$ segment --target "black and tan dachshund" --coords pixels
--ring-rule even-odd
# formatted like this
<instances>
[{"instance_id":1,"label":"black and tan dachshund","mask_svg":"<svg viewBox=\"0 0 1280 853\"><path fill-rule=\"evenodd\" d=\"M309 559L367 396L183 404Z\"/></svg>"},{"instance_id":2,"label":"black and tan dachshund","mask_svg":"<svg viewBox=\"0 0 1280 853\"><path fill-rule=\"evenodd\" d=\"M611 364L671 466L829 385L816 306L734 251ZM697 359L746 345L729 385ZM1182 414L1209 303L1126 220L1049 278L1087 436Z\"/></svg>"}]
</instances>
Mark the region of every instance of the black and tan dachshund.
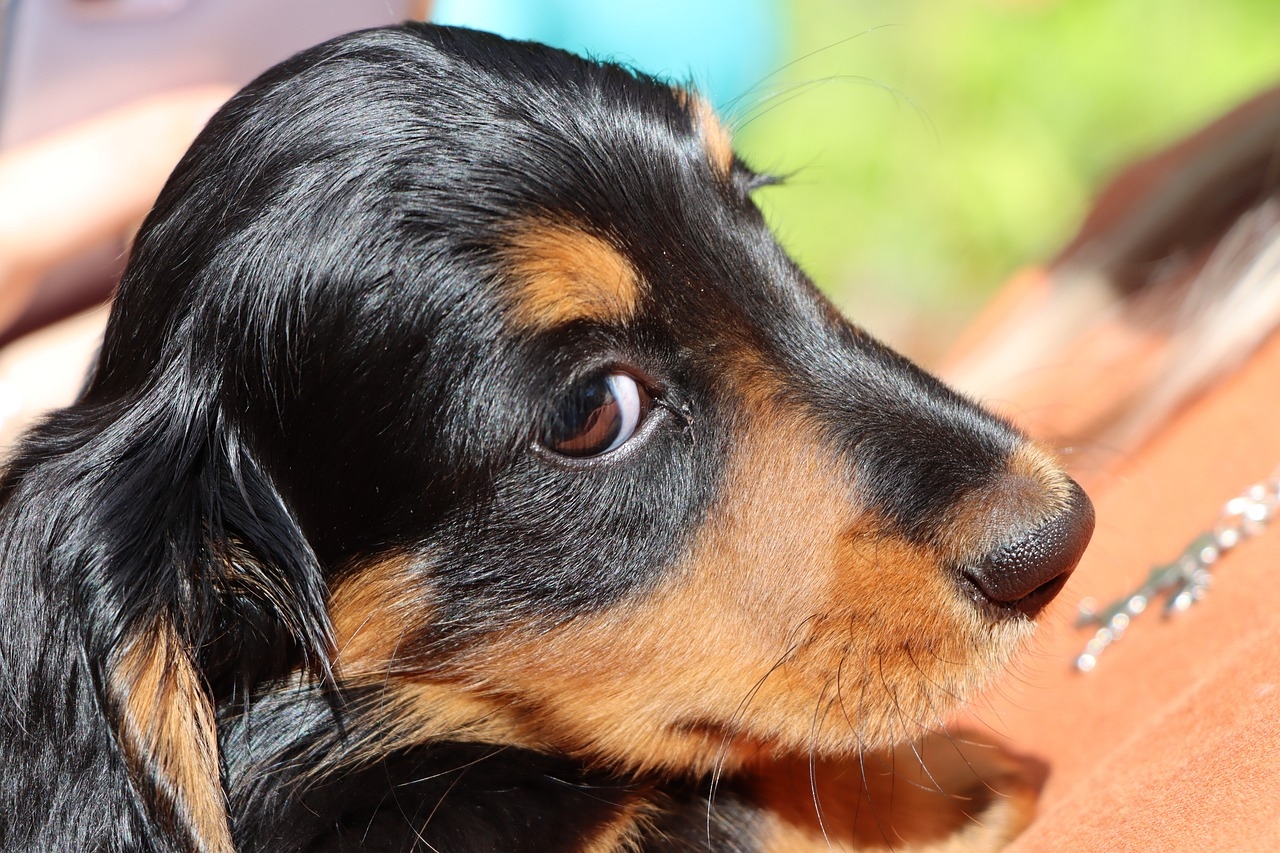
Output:
<instances>
[{"instance_id":1,"label":"black and tan dachshund","mask_svg":"<svg viewBox=\"0 0 1280 853\"><path fill-rule=\"evenodd\" d=\"M44 419L21 442L0 485L0 845L4 850L307 851L347 849L463 851L797 849L799 834L755 781L792 761L849 762L914 737L1006 663L1076 564L1092 529L1092 507L1076 485L1017 430L950 390L843 319L774 241L750 194L768 181L735 156L726 130L696 94L618 67L476 32L412 25L353 34L308 50L262 75L217 112L173 174L136 239L94 371L77 403Z\"/></svg>"}]
</instances>

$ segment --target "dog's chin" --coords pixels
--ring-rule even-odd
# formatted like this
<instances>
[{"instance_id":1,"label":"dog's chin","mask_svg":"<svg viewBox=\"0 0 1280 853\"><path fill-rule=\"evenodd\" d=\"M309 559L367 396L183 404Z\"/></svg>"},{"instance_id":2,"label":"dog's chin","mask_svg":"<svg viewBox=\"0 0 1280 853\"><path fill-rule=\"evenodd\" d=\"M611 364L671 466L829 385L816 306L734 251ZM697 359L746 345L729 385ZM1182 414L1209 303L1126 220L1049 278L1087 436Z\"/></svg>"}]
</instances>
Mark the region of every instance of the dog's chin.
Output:
<instances>
[{"instance_id":1,"label":"dog's chin","mask_svg":"<svg viewBox=\"0 0 1280 853\"><path fill-rule=\"evenodd\" d=\"M556 741L554 749L627 771L701 775L743 768L798 756L813 756L828 760L854 759L866 753L886 751L946 727L949 719L1009 665L1035 629L1030 618L993 625L977 618L985 636L972 638L971 655L948 660L914 649L905 640L892 649L843 650L836 665L824 667L816 661L830 656L817 650L808 662L798 654L793 667L780 666L727 715L720 704L704 710L688 709L666 715L652 702L641 702L609 721L591 713L576 719L557 719L553 729L562 735L580 732L582 737ZM576 718L572 708L562 705L560 710ZM766 686L776 677L777 689Z\"/></svg>"},{"instance_id":2,"label":"dog's chin","mask_svg":"<svg viewBox=\"0 0 1280 853\"><path fill-rule=\"evenodd\" d=\"M843 634L831 631L831 624L817 624L790 656L772 666L753 666L720 659L719 673L656 678L662 664L631 644L614 657L612 678L604 662L616 651L595 645L596 670L571 653L569 661L546 656L557 644L531 649L528 656L511 646L484 656L487 666L474 657L451 675L386 680L384 671L378 693L386 716L380 750L438 739L476 740L573 756L587 764L629 773L683 776L729 771L800 755L839 760L888 749L943 727L951 714L1006 666L1034 629L1033 619L989 621L971 604L955 602L952 620L935 619L909 635L882 636L874 642L851 643L846 622ZM744 692L728 692L727 684L749 684ZM512 675L535 671L531 681Z\"/></svg>"}]
</instances>

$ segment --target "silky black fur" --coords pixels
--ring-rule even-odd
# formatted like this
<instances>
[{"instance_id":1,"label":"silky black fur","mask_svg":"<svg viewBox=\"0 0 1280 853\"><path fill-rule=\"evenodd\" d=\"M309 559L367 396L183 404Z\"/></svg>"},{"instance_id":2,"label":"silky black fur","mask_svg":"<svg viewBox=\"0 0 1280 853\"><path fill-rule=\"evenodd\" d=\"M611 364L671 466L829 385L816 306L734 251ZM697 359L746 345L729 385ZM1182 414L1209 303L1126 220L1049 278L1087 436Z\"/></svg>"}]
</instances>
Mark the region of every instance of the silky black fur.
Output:
<instances>
[{"instance_id":1,"label":"silky black fur","mask_svg":"<svg viewBox=\"0 0 1280 853\"><path fill-rule=\"evenodd\" d=\"M956 496L985 482L1019 440L1017 435L839 318L774 242L747 192L756 180L740 161L728 176L715 172L691 113L669 86L620 68L478 33L412 25L348 36L302 53L256 80L216 114L179 165L137 237L92 379L76 404L47 418L23 439L0 485L0 767L0 848L13 849L191 850L166 800L128 769L116 733L121 713L106 686L119 645L160 618L171 621L219 713L223 779L237 841L245 850L408 849L418 840L410 818L443 807L426 836L443 849L556 849L608 822L628 798L647 795L660 807L645 842L656 849L751 848L753 819L726 781L709 829L706 784L612 777L557 756L441 742L344 770L344 745L359 739L369 700L334 681L327 591L374 558L403 553L430 555L436 620L407 632L405 649L436 660L516 621L556 624L653 589L692 539L719 490L741 410L717 377L723 348L742 345L768 354L794 399L844 447L865 498L904 536L926 542ZM516 221L568 221L616 246L653 290L639 317L624 325L585 322L515 335L504 322L503 270L495 253ZM611 459L568 464L536 448L549 405L581 378L618 363L643 365L662 395L641 441Z\"/></svg>"},{"instance_id":2,"label":"silky black fur","mask_svg":"<svg viewBox=\"0 0 1280 853\"><path fill-rule=\"evenodd\" d=\"M757 849L754 839L759 819L730 780L716 791L714 809L709 806L707 785L683 780L659 782L586 769L574 760L512 747L446 742L393 753L373 763L310 786L280 786L271 779L297 762L308 765L315 760L315 747L334 748L335 733L330 712L319 703L304 711L308 696L276 695L270 712L252 723L243 716L224 722L224 744L229 744L227 776L243 784L230 788L230 803L240 822L239 843L251 850L451 850L540 851L578 849L639 803L651 808L637 835L645 849L669 851L748 851ZM275 768L250 766L252 756L277 755Z\"/></svg>"}]
</instances>

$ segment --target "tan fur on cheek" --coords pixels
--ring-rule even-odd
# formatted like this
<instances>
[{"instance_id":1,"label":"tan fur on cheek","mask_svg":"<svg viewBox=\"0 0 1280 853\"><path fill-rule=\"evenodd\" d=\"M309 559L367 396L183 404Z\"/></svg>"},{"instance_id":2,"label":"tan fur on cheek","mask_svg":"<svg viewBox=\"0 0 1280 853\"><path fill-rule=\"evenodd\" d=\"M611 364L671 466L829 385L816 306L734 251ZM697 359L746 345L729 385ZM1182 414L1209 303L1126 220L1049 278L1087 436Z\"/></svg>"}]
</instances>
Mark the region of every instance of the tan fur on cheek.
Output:
<instances>
[{"instance_id":1,"label":"tan fur on cheek","mask_svg":"<svg viewBox=\"0 0 1280 853\"><path fill-rule=\"evenodd\" d=\"M330 599L330 613L335 631L335 672L347 687L372 686L379 688L375 705L361 710L377 740L352 746L351 761L375 758L396 747L414 745L445 738L538 748L545 746L521 724L514 710L469 690L445 674L432 679L420 674L423 664L404 643L431 620L430 590L420 558L406 553L389 556L353 571L338 585Z\"/></svg>"},{"instance_id":2,"label":"tan fur on cheek","mask_svg":"<svg viewBox=\"0 0 1280 853\"><path fill-rule=\"evenodd\" d=\"M643 788L637 787L632 800L624 805L614 819L601 828L581 849L581 853L620 853L639 850L640 836L651 823L656 814L655 804L644 796L645 792Z\"/></svg>"},{"instance_id":3,"label":"tan fur on cheek","mask_svg":"<svg viewBox=\"0 0 1280 853\"><path fill-rule=\"evenodd\" d=\"M213 710L194 665L170 624L165 620L129 640L112 668L111 693L123 713L121 737L132 772L153 784L167 803L170 813L157 816L160 820L182 826L201 851L233 851L224 793L221 786Z\"/></svg>"},{"instance_id":4,"label":"tan fur on cheek","mask_svg":"<svg viewBox=\"0 0 1280 853\"><path fill-rule=\"evenodd\" d=\"M816 459L770 447L751 459L752 474L731 492L757 507L757 513L712 524L686 565L672 568L673 580L650 593L599 615L580 617L558 627L514 630L457 654L444 673L437 667L417 667L401 646L405 632L430 620L422 579L411 558L390 558L354 572L337 587L330 601L338 648L335 668L346 683L387 683L384 700L386 742L407 743L449 735L603 755L630 766L710 766L729 732L740 723L738 709L804 635L804 614L826 602L827 579L819 572L791 573L790 568L830 562L843 501L830 499ZM808 698L773 701L773 726L812 713ZM735 756L756 752L751 733L735 732ZM827 556L816 556L813 528L826 530ZM800 500L783 504L798 482L809 484ZM737 553L746 542L758 544L747 554ZM772 536L756 536L757 528L778 531Z\"/></svg>"},{"instance_id":5,"label":"tan fur on cheek","mask_svg":"<svg viewBox=\"0 0 1280 853\"><path fill-rule=\"evenodd\" d=\"M802 421L771 411L755 419L731 464L723 493L686 560L669 570L668 580L653 592L597 616L583 617L556 628L515 631L459 659L458 668L475 690L498 684L522 703L538 737L564 751L599 757L627 767L708 770L718 762L740 763L780 749L840 753L896 742L938 722L940 715L1006 658L1023 631L986 625L939 564L938 556L884 534L882 521L857 509L850 484L839 479L839 460L813 449L821 444Z\"/></svg>"},{"instance_id":6,"label":"tan fur on cheek","mask_svg":"<svg viewBox=\"0 0 1280 853\"><path fill-rule=\"evenodd\" d=\"M427 592L415 567L415 558L409 555L392 555L355 570L339 584L330 597L329 609L334 631L336 653L333 668L344 679L381 676L394 666L406 634L427 623L431 615Z\"/></svg>"},{"instance_id":7,"label":"tan fur on cheek","mask_svg":"<svg viewBox=\"0 0 1280 853\"><path fill-rule=\"evenodd\" d=\"M501 253L510 273L509 311L514 321L523 328L541 330L580 320L623 323L635 316L642 293L641 283L633 266L617 249L599 237L565 224L530 222L516 230Z\"/></svg>"}]
</instances>

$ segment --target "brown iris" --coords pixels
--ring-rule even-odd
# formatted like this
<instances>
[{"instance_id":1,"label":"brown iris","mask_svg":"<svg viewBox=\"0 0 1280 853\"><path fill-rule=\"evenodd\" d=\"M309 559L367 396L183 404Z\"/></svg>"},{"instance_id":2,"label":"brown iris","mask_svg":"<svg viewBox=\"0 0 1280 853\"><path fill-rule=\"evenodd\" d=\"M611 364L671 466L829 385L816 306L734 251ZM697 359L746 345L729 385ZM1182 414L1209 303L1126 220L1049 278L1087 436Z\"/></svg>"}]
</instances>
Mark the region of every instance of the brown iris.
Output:
<instances>
[{"instance_id":1,"label":"brown iris","mask_svg":"<svg viewBox=\"0 0 1280 853\"><path fill-rule=\"evenodd\" d=\"M545 441L547 447L562 455L573 457L587 457L601 455L619 447L633 435L650 407L651 399L644 387L628 374L616 372L599 375L579 385L563 398L556 407L552 424Z\"/></svg>"}]
</instances>

